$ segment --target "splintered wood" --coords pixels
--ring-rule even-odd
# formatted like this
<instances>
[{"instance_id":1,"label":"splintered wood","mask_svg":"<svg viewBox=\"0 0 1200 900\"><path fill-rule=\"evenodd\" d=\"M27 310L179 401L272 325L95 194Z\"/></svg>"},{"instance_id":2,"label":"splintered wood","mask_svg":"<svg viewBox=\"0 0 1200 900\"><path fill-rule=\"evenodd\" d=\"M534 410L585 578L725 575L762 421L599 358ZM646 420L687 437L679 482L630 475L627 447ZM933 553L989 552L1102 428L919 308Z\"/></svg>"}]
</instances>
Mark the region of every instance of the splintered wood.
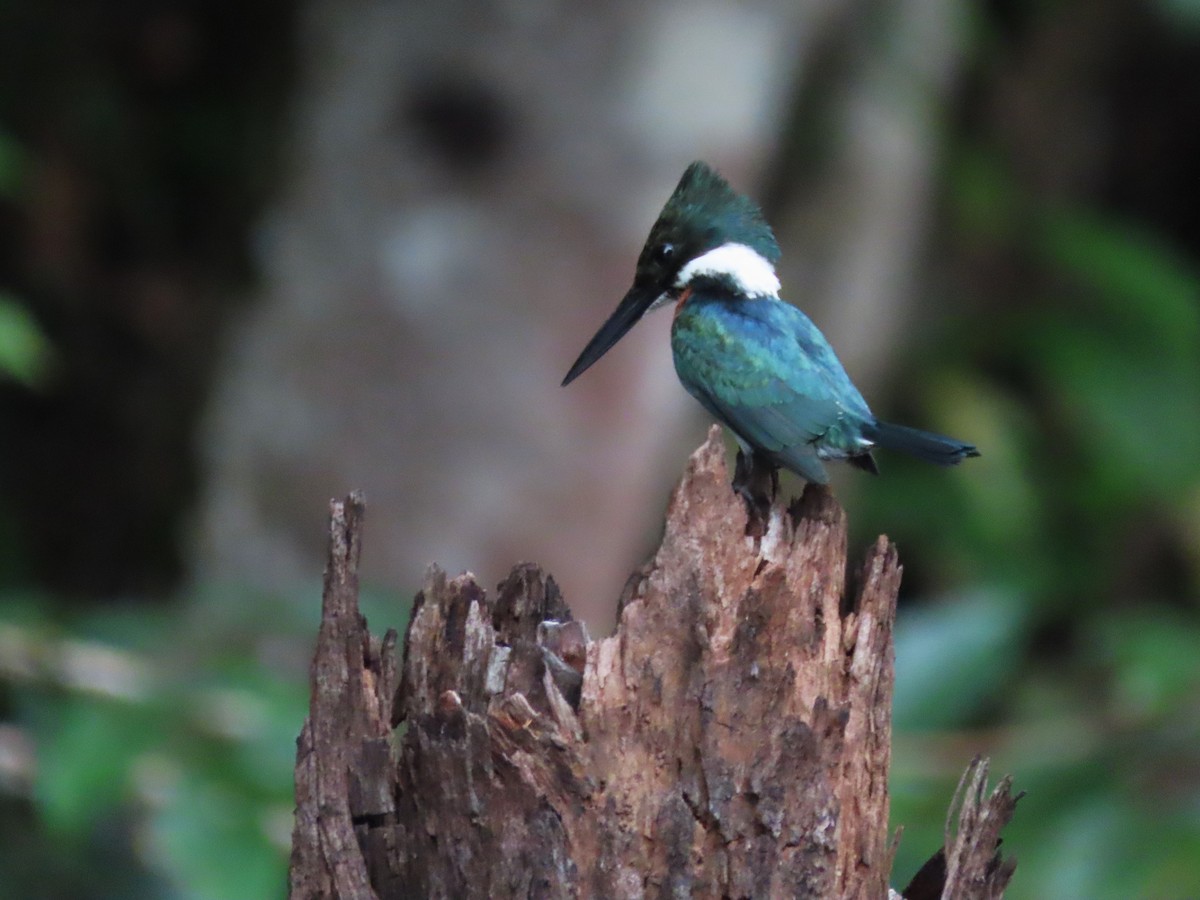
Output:
<instances>
[{"instance_id":1,"label":"splintered wood","mask_svg":"<svg viewBox=\"0 0 1200 900\"><path fill-rule=\"evenodd\" d=\"M532 565L518 566L491 600L470 575L450 579L434 568L416 600L397 676L392 641L372 643L337 570L357 549L331 551L325 614L314 667L313 706L301 737L291 884L293 897L885 898L891 864L887 787L893 681L892 629L901 570L893 547L881 537L847 580L845 515L827 491L810 487L791 509L775 504L762 537L747 537L747 506L729 487L723 446L716 428L692 458L670 501L662 544L653 560L626 585L615 635L590 643L549 577ZM963 854L953 864L961 883L971 863Z\"/></svg>"}]
</instances>

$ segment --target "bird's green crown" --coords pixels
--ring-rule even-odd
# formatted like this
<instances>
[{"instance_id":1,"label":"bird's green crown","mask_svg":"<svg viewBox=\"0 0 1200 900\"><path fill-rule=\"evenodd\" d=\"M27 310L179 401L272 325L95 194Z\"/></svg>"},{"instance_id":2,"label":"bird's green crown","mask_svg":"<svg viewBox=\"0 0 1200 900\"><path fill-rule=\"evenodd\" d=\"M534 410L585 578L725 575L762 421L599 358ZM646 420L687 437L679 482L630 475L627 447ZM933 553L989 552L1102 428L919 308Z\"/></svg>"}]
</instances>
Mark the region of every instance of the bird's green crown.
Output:
<instances>
[{"instance_id":1,"label":"bird's green crown","mask_svg":"<svg viewBox=\"0 0 1200 900\"><path fill-rule=\"evenodd\" d=\"M684 234L698 241L701 252L726 243L739 243L750 247L773 264L778 262L780 255L778 244L758 205L749 198L734 191L725 179L705 163L697 160L688 166L675 190L665 205L654 230L662 229L664 236Z\"/></svg>"},{"instance_id":2,"label":"bird's green crown","mask_svg":"<svg viewBox=\"0 0 1200 900\"><path fill-rule=\"evenodd\" d=\"M772 231L757 204L733 190L725 179L704 162L697 161L688 166L652 228L637 264L637 283L672 285L676 276L687 263L716 248L731 244L747 247L772 266L779 260L780 250Z\"/></svg>"}]
</instances>

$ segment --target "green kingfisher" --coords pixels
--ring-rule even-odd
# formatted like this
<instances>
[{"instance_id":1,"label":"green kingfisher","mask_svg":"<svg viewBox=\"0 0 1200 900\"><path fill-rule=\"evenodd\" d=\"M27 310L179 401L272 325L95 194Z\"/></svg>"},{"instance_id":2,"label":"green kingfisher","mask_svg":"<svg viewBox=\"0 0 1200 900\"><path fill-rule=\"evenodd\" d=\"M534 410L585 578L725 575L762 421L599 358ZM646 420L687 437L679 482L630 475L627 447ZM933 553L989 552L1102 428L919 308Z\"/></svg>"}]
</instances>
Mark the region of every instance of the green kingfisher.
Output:
<instances>
[{"instance_id":1,"label":"green kingfisher","mask_svg":"<svg viewBox=\"0 0 1200 900\"><path fill-rule=\"evenodd\" d=\"M562 384L569 384L604 355L648 311L671 303L674 308L671 342L676 372L685 389L714 417L732 431L740 447L733 485L752 502L761 496L764 476L777 488L777 471L781 466L816 484L828 483L825 460L842 460L873 473L878 471L871 451L877 446L900 451L945 467L980 454L973 445L955 439L878 420L850 379L827 339L801 310L779 298L780 283L775 268L781 254L773 233L755 202L735 192L723 178L702 161L689 165L653 226L638 259L633 285L569 370Z\"/></svg>"}]
</instances>

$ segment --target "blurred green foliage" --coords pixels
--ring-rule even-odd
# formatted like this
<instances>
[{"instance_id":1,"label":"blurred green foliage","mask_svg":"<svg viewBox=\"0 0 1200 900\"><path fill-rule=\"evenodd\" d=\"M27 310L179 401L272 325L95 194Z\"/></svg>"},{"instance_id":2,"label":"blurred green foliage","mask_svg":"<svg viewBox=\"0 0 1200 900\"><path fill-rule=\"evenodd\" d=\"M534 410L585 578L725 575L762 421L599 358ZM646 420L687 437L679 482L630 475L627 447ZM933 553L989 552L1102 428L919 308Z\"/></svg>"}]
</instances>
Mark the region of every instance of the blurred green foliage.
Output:
<instances>
[{"instance_id":1,"label":"blurred green foliage","mask_svg":"<svg viewBox=\"0 0 1200 900\"><path fill-rule=\"evenodd\" d=\"M16 297L9 293L0 284L0 378L11 378L29 386L37 385L45 375L51 356L49 344L33 318ZM0 129L0 199L11 199L18 195L23 180L24 154L17 142Z\"/></svg>"},{"instance_id":2,"label":"blurred green foliage","mask_svg":"<svg viewBox=\"0 0 1200 900\"><path fill-rule=\"evenodd\" d=\"M320 613L316 589L306 603L231 589L201 592L178 609L123 608L82 615L63 611L42 597L0 596L0 686L10 711L5 746L6 809L0 820L26 819L29 829L0 842L0 897L173 897L256 900L284 894L292 825L294 747L308 707L307 666ZM408 612L393 600L369 593L362 602L376 622L402 623ZM31 745L22 761L17 733Z\"/></svg>"},{"instance_id":3,"label":"blurred green foliage","mask_svg":"<svg viewBox=\"0 0 1200 900\"><path fill-rule=\"evenodd\" d=\"M29 387L35 387L43 381L48 371L52 357L51 349L48 341L28 311L11 295L0 290L0 378L7 377L20 382Z\"/></svg>"},{"instance_id":4,"label":"blurred green foliage","mask_svg":"<svg viewBox=\"0 0 1200 900\"><path fill-rule=\"evenodd\" d=\"M109 595L168 596L184 572L183 521L201 483L194 438L217 363L223 330L253 279L252 226L281 179L282 121L291 85L296 0L208 0L202 4L152 0L139 4L0 2L0 533L16 537L22 573L55 595L91 602ZM12 579L0 568L0 585Z\"/></svg>"},{"instance_id":5,"label":"blurred green foliage","mask_svg":"<svg viewBox=\"0 0 1200 900\"><path fill-rule=\"evenodd\" d=\"M1035 292L988 309L988 319L952 322L936 342L941 351L917 355L904 385L920 388L905 400L923 405L923 419L977 440L985 457L952 476L890 460L888 476L862 490L852 519L864 540L877 531L889 531L914 573L939 572L940 583L917 583L916 591L944 597L901 612L898 632L893 823L906 827L895 868L898 887L941 844L948 800L964 764L978 751L993 756L993 776L1012 772L1024 797L1004 844L1020 863L1008 897L1200 897L1200 576L1200 265L1147 226L1099 211L1039 200L984 151L963 150L949 167L950 224L965 259L1008 268Z\"/></svg>"},{"instance_id":6,"label":"blurred green foliage","mask_svg":"<svg viewBox=\"0 0 1200 900\"><path fill-rule=\"evenodd\" d=\"M17 141L0 129L0 198L10 199L16 196L23 181L23 171L25 163L25 156Z\"/></svg>"}]
</instances>

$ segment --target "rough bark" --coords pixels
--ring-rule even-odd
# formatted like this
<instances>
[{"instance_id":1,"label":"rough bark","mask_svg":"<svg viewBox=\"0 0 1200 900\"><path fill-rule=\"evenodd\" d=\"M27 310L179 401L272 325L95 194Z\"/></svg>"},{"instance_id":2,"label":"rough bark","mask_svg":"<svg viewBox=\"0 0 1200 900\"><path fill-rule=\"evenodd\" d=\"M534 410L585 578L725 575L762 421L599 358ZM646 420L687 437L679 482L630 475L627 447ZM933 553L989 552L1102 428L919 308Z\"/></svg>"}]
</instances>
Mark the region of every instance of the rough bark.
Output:
<instances>
[{"instance_id":1,"label":"rough bark","mask_svg":"<svg viewBox=\"0 0 1200 900\"><path fill-rule=\"evenodd\" d=\"M364 508L362 495L353 493L346 501L332 503L329 553L323 592L322 619L312 670L310 713L299 737L296 772L296 816L289 876L291 897L373 898L364 847L372 857L376 851L375 837L368 825L394 811L394 770L390 750L390 707L397 683L395 660L396 632L389 630L381 645L371 643L365 620L358 611L358 575Z\"/></svg>"},{"instance_id":2,"label":"rough bark","mask_svg":"<svg viewBox=\"0 0 1200 900\"><path fill-rule=\"evenodd\" d=\"M945 847L946 863L946 878L942 894L943 898L969 897L981 900L997 900L1002 897L1016 865L1015 859L1002 859L999 850L1001 829L1012 819L1017 802L1023 794L1013 795L1011 791L1011 776L1005 776L991 793L987 794L988 760L977 757L965 772L947 818ZM954 829L950 823L956 807L959 811L958 828Z\"/></svg>"},{"instance_id":3,"label":"rough bark","mask_svg":"<svg viewBox=\"0 0 1200 900\"><path fill-rule=\"evenodd\" d=\"M469 574L451 579L433 568L412 610L397 693L390 642L373 646L353 601L358 538L339 532L361 517L361 504L336 505L324 617L314 665L312 714L301 736L297 774L297 817L291 879L293 897L887 897L891 858L887 795L893 675L892 626L901 571L894 548L881 537L847 580L845 515L827 491L811 488L790 509L776 502L762 538L748 537L746 505L729 488L723 446L714 428L670 500L662 545L653 560L627 583L615 635L590 643L549 577L532 565L518 566L490 600ZM997 869L996 838L1005 818L981 803L985 770L971 777L946 883L976 885ZM1011 865L995 893L947 893L954 897L999 897ZM404 723L389 742L389 725Z\"/></svg>"},{"instance_id":4,"label":"rough bark","mask_svg":"<svg viewBox=\"0 0 1200 900\"><path fill-rule=\"evenodd\" d=\"M991 794L987 794L988 760L977 756L964 773L947 816L944 845L917 873L904 891L903 900L956 900L961 897L976 900L1000 900L1017 864L1014 858L1003 859L999 851L1001 830L1012 819L1016 804L1023 794L1012 795L1010 777L1002 778ZM957 809L958 828L951 824Z\"/></svg>"}]
</instances>

